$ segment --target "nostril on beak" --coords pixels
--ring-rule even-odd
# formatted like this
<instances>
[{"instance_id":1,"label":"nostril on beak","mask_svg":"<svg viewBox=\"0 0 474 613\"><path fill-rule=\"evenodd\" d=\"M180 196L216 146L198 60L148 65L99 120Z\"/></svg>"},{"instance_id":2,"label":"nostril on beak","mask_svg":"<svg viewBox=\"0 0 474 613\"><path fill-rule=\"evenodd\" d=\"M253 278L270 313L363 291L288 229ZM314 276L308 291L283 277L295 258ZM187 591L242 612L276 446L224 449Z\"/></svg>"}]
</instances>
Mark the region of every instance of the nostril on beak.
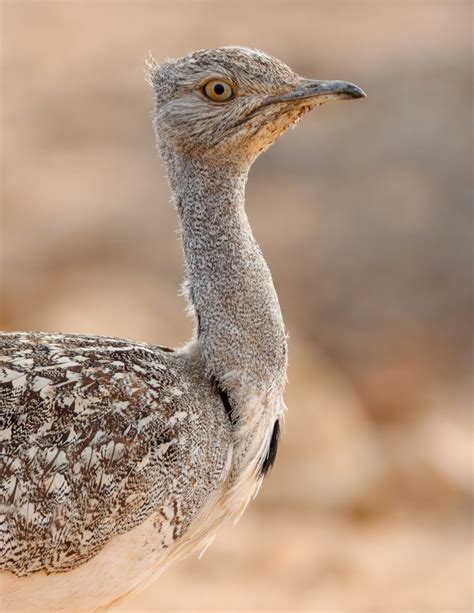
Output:
<instances>
[{"instance_id":1,"label":"nostril on beak","mask_svg":"<svg viewBox=\"0 0 474 613\"><path fill-rule=\"evenodd\" d=\"M317 86L322 82L319 80L303 79L301 85L302 83L303 88L307 89L316 87Z\"/></svg>"}]
</instances>

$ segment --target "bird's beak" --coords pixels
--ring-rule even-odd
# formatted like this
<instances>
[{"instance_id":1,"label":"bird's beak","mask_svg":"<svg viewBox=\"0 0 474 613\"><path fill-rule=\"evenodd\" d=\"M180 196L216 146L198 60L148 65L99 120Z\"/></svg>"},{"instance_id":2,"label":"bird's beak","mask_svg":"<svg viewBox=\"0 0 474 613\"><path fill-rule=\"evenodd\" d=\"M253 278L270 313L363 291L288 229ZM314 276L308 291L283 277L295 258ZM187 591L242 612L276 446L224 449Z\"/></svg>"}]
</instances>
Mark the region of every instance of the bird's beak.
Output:
<instances>
[{"instance_id":1,"label":"bird's beak","mask_svg":"<svg viewBox=\"0 0 474 613\"><path fill-rule=\"evenodd\" d=\"M283 94L269 97L263 105L278 103L292 102L296 103L307 100L312 101L316 104L322 104L326 102L348 99L366 98L366 93L360 88L350 82L333 80L334 81L303 79L303 77L294 89Z\"/></svg>"}]
</instances>

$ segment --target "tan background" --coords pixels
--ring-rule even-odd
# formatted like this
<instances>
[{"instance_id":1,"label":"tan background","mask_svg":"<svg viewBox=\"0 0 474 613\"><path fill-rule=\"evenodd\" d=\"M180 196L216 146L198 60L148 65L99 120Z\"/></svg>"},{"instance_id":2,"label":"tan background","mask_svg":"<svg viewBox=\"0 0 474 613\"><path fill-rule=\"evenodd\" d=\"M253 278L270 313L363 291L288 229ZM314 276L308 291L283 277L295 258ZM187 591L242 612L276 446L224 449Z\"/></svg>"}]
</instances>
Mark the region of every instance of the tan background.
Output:
<instances>
[{"instance_id":1,"label":"tan background","mask_svg":"<svg viewBox=\"0 0 474 613\"><path fill-rule=\"evenodd\" d=\"M2 2L2 244L2 328L56 330L116 335L172 345L184 342L192 328L177 292L183 267L174 211L156 152L150 123L151 95L143 79L143 60L150 49L157 57L176 56L197 48L233 43L259 47L277 56L308 77L349 79L366 89L368 100L319 108L255 164L248 187L248 214L272 269L290 334L290 376L286 433L272 474L238 526L224 529L201 561L191 559L174 567L147 591L120 607L120 611L203 610L457 612L472 611L471 571L472 430L471 345L472 283L470 185L470 59L471 15L468 1L383 2L354 0L346 2Z\"/></svg>"}]
</instances>

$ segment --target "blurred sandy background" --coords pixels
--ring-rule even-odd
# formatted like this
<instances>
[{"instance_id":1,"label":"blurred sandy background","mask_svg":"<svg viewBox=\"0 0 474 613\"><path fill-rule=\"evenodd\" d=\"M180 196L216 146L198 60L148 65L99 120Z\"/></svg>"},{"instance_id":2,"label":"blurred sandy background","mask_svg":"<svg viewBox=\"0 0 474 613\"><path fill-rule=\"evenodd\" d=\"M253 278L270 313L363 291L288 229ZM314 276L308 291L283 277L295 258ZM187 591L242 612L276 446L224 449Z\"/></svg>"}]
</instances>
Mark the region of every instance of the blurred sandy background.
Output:
<instances>
[{"instance_id":1,"label":"blurred sandy background","mask_svg":"<svg viewBox=\"0 0 474 613\"><path fill-rule=\"evenodd\" d=\"M272 270L290 335L290 377L286 431L274 471L238 526L224 529L202 559L179 563L145 592L120 607L120 611L200 610L462 612L472 611L472 421L471 352L472 282L470 189L471 7L462 1L354 2L78 2L3 1L1 7L2 202L3 206L1 327L108 334L173 345L186 341L191 329L178 293L183 267L175 215L155 149L150 119L151 95L143 79L143 61L150 49L157 58L180 55L197 48L234 44L259 47L281 58L307 77L348 79L364 87L368 100L323 107L310 115L255 164L248 187L248 214Z\"/></svg>"}]
</instances>

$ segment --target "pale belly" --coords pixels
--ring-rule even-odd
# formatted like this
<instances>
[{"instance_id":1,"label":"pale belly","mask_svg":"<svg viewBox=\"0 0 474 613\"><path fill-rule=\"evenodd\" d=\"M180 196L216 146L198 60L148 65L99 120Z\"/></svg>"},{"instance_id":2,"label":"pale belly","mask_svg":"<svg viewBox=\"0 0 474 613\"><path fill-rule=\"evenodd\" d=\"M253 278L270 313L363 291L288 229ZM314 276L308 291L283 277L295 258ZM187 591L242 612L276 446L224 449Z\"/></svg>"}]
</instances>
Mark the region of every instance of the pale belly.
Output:
<instances>
[{"instance_id":1,"label":"pale belly","mask_svg":"<svg viewBox=\"0 0 474 613\"><path fill-rule=\"evenodd\" d=\"M91 560L68 572L47 574L43 571L37 572L25 577L20 577L8 572L0 572L0 610L4 613L16 611L23 613L45 613L51 611L94 611L108 608L113 602L123 599L148 580L157 576L162 572L167 564L167 552L156 547L151 537L153 533L153 517L149 519L129 532L115 537Z\"/></svg>"},{"instance_id":2,"label":"pale belly","mask_svg":"<svg viewBox=\"0 0 474 613\"><path fill-rule=\"evenodd\" d=\"M9 572L0 572L0 613L8 613L91 612L104 611L145 587L154 580L172 563L206 546L212 539L226 515L221 503L222 489L213 493L200 513L183 536L167 549L162 549L157 542L153 516L128 532L114 537L94 558L70 571L47 574L43 571L35 572L23 578Z\"/></svg>"}]
</instances>

